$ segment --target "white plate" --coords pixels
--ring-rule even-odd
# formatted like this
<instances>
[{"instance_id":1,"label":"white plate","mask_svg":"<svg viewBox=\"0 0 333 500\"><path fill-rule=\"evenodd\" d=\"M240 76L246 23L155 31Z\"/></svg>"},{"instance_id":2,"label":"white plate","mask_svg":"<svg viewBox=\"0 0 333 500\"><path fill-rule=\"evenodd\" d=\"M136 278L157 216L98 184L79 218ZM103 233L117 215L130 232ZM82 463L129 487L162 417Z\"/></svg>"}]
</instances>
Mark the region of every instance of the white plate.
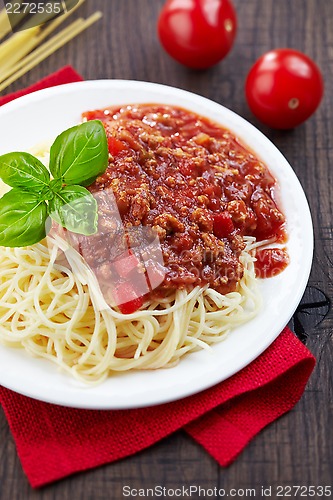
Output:
<instances>
[{"instance_id":1,"label":"white plate","mask_svg":"<svg viewBox=\"0 0 333 500\"><path fill-rule=\"evenodd\" d=\"M26 150L43 141L52 139L63 130L81 121L81 112L111 105L144 102L179 105L217 121L240 137L266 164L281 185L282 207L287 217L289 238L287 246L291 262L285 271L276 277L262 281L260 285L264 300L264 307L256 318L231 333L227 339L214 347L212 353L202 351L191 354L172 369L116 374L97 387L84 387L69 376L59 372L57 366L47 361L31 357L22 350L0 346L0 384L13 390L36 399L73 407L103 409L124 409L159 404L185 397L203 390L229 377L251 362L271 344L292 316L301 298L307 283L311 266L313 249L313 235L310 211L302 188L290 165L278 150L264 135L238 115L218 104L204 98L182 90L150 83L131 81L104 80L75 83L43 90L21 98L0 108L0 154L16 150Z\"/></svg>"}]
</instances>

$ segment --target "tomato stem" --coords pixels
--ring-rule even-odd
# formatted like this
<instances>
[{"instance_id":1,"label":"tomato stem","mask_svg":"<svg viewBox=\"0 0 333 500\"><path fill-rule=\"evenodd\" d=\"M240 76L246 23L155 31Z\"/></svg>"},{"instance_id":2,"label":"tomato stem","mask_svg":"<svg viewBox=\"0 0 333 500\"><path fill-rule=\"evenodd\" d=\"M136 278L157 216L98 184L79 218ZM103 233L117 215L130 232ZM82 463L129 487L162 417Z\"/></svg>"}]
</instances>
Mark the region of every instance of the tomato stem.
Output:
<instances>
[{"instance_id":1,"label":"tomato stem","mask_svg":"<svg viewBox=\"0 0 333 500\"><path fill-rule=\"evenodd\" d=\"M298 108L298 107L300 103L298 98L293 98L289 100L288 106L290 109L294 109Z\"/></svg>"}]
</instances>

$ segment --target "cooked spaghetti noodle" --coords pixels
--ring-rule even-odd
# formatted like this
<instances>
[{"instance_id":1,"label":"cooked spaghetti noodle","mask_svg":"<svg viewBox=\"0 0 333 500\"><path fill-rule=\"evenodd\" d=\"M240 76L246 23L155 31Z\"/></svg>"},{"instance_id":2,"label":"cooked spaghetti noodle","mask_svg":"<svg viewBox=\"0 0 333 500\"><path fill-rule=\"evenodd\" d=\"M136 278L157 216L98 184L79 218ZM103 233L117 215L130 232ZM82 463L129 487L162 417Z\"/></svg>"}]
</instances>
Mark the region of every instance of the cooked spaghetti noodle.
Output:
<instances>
[{"instance_id":1,"label":"cooked spaghetti noodle","mask_svg":"<svg viewBox=\"0 0 333 500\"><path fill-rule=\"evenodd\" d=\"M80 273L74 273L70 266L65 266L56 262L60 250L66 248L66 243L60 238L25 248L0 248L0 340L6 345L23 347L31 354L49 359L79 379L88 382L100 382L113 372L135 369L152 369L175 365L184 354L220 341L235 327L247 321L259 311L260 303L254 271L254 257L250 254L256 239L248 237L246 249L242 253L240 260L244 267L244 274L237 291L223 295L210 288L195 287L192 291L178 290L157 301L152 300L145 303L143 309L130 314L123 314L105 304L93 275L73 249L74 258L80 259Z\"/></svg>"}]
</instances>

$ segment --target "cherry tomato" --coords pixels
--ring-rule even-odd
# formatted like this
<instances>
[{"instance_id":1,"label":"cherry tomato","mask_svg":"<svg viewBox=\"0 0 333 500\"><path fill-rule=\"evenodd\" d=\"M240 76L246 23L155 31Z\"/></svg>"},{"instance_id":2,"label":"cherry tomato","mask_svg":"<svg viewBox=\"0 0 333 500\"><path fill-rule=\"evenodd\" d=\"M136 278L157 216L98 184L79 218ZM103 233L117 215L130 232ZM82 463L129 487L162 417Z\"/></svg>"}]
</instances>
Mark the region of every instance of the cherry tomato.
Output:
<instances>
[{"instance_id":1,"label":"cherry tomato","mask_svg":"<svg viewBox=\"0 0 333 500\"><path fill-rule=\"evenodd\" d=\"M205 69L217 63L227 55L233 44L237 28L237 20L234 8L230 0L167 0L160 14L158 22L158 35L163 46L170 56L186 66L196 69Z\"/></svg>"},{"instance_id":2,"label":"cherry tomato","mask_svg":"<svg viewBox=\"0 0 333 500\"><path fill-rule=\"evenodd\" d=\"M230 214L226 211L223 212L215 215L214 218L214 222L213 229L214 235L218 237L219 238L226 238L235 230L234 225Z\"/></svg>"},{"instance_id":3,"label":"cherry tomato","mask_svg":"<svg viewBox=\"0 0 333 500\"><path fill-rule=\"evenodd\" d=\"M277 49L269 52L260 57L252 67L248 75L245 88L247 101L251 110L258 119L272 128L285 129L293 128L303 122L311 116L319 105L323 94L323 79L320 71L314 62L306 55L301 52L291 49Z\"/></svg>"}]
</instances>

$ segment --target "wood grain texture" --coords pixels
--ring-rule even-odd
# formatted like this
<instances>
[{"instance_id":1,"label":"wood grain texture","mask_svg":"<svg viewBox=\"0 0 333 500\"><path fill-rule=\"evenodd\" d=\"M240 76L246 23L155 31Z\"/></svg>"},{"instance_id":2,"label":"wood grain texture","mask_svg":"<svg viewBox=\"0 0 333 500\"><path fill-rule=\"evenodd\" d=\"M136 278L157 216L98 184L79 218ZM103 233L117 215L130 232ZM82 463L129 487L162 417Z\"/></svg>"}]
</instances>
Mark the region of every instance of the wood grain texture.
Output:
<instances>
[{"instance_id":1,"label":"wood grain texture","mask_svg":"<svg viewBox=\"0 0 333 500\"><path fill-rule=\"evenodd\" d=\"M91 28L7 89L9 93L26 86L66 64L72 64L86 79L113 78L144 80L176 86L198 93L227 106L253 123L269 137L289 160L305 190L312 210L316 245L310 285L322 291L331 299L333 295L333 239L332 235L333 205L333 2L328 0L233 0L238 11L239 29L236 43L230 55L220 64L205 72L190 71L170 59L162 50L156 37L156 20L163 0L88 0L77 15L88 15L98 9L104 12L103 20ZM10 432L4 416L0 409L0 500L102 499L111 498L115 500L123 498L122 487L127 484L135 488L150 487L160 484L172 488L191 484L209 488L256 488L258 499L261 485L331 485L333 475L333 443L332 428L333 406L332 372L333 346L332 338L333 316L330 312L320 324L305 312L302 317L307 345L317 358L317 366L303 397L295 409L261 432L229 468L223 469L189 438L180 432L159 443L153 447L129 459L69 478L38 491L31 490L21 468ZM258 56L271 48L287 46L302 50L314 58L324 73L326 91L322 105L315 115L302 126L290 132L273 131L260 124L251 114L246 105L243 89L245 77L251 65Z\"/></svg>"}]
</instances>

